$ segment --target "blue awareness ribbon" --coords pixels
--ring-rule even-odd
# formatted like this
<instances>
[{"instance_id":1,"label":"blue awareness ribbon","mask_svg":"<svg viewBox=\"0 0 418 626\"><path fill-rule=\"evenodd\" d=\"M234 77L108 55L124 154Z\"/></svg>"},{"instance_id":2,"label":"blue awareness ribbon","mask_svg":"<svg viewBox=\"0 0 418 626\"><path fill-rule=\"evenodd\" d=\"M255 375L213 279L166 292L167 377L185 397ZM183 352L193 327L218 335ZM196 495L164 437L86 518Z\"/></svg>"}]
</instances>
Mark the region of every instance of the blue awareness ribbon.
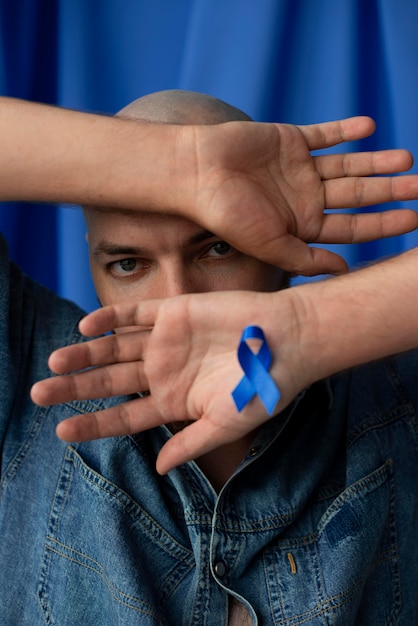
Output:
<instances>
[{"instance_id":1,"label":"blue awareness ribbon","mask_svg":"<svg viewBox=\"0 0 418 626\"><path fill-rule=\"evenodd\" d=\"M262 329L257 326L247 326L244 330L238 348L238 360L244 372L244 376L233 391L232 396L238 411L242 410L255 395L258 395L263 403L269 415L272 416L275 408L280 398L280 392L269 372L272 357L270 349L263 333ZM255 354L246 343L246 339L258 339L262 341L259 351Z\"/></svg>"}]
</instances>

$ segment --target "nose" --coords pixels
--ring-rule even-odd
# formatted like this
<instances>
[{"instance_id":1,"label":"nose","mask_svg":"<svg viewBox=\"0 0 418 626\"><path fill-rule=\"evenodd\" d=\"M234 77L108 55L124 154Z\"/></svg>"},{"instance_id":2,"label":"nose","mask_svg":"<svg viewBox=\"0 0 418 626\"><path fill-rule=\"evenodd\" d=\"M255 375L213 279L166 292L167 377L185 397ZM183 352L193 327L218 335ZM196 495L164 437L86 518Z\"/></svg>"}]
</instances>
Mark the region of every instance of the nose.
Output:
<instances>
[{"instance_id":1,"label":"nose","mask_svg":"<svg viewBox=\"0 0 418 626\"><path fill-rule=\"evenodd\" d=\"M204 291L204 287L202 284L202 276L190 263L178 260L177 262L170 262L166 264L161 264L159 269L158 284L159 298L166 298L186 294Z\"/></svg>"},{"instance_id":2,"label":"nose","mask_svg":"<svg viewBox=\"0 0 418 626\"><path fill-rule=\"evenodd\" d=\"M199 290L193 279L184 272L172 273L166 275L161 285L161 298L167 298L190 293L194 293Z\"/></svg>"}]
</instances>

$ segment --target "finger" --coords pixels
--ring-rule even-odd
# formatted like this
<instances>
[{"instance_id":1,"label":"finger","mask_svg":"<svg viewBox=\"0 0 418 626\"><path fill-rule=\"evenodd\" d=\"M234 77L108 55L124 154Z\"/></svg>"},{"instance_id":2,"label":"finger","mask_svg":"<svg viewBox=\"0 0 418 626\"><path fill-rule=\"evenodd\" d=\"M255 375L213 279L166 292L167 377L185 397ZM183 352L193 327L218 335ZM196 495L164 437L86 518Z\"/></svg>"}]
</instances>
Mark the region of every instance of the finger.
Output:
<instances>
[{"instance_id":1,"label":"finger","mask_svg":"<svg viewBox=\"0 0 418 626\"><path fill-rule=\"evenodd\" d=\"M361 177L347 178L325 181L325 208L355 208L393 201L400 201L413 200L418 198L418 175L405 175L397 177L383 177L369 178Z\"/></svg>"},{"instance_id":2,"label":"finger","mask_svg":"<svg viewBox=\"0 0 418 626\"><path fill-rule=\"evenodd\" d=\"M40 406L48 406L68 401L128 395L148 389L148 383L144 373L143 363L129 363L117 364L91 370L82 373L50 378L34 384L31 390L31 399Z\"/></svg>"},{"instance_id":3,"label":"finger","mask_svg":"<svg viewBox=\"0 0 418 626\"><path fill-rule=\"evenodd\" d=\"M55 351L50 355L48 363L50 370L57 374L64 374L95 366L101 366L119 362L141 361L149 336L149 331L139 331L137 332L121 333L99 338L87 342L61 348Z\"/></svg>"},{"instance_id":4,"label":"finger","mask_svg":"<svg viewBox=\"0 0 418 626\"><path fill-rule=\"evenodd\" d=\"M238 439L240 435L232 431L228 432L220 429L207 420L200 419L189 425L169 439L167 443L163 446L158 454L156 468L158 473L164 475L175 467L200 457L204 454L213 450L231 441Z\"/></svg>"},{"instance_id":5,"label":"finger","mask_svg":"<svg viewBox=\"0 0 418 626\"><path fill-rule=\"evenodd\" d=\"M358 140L369 136L375 131L375 123L370 117L362 116L358 116L341 120L298 127L306 139L309 149L312 150L327 148L343 142Z\"/></svg>"},{"instance_id":6,"label":"finger","mask_svg":"<svg viewBox=\"0 0 418 626\"><path fill-rule=\"evenodd\" d=\"M98 309L85 317L80 321L79 328L81 333L86 336L91 336L100 335L126 326L153 327L162 300L149 300L140 305L133 303L127 303L123 305L111 305Z\"/></svg>"},{"instance_id":7,"label":"finger","mask_svg":"<svg viewBox=\"0 0 418 626\"><path fill-rule=\"evenodd\" d=\"M74 416L59 423L56 429L57 436L64 441L73 442L80 442L103 438L133 434L160 425L164 423L155 407L152 397L148 396L120 404L108 409L98 412Z\"/></svg>"},{"instance_id":8,"label":"finger","mask_svg":"<svg viewBox=\"0 0 418 626\"><path fill-rule=\"evenodd\" d=\"M360 243L398 235L415 230L418 226L418 214L410 210L392 210L378 213L358 214L328 214L324 216L323 224L319 235L316 241L324 244L335 243Z\"/></svg>"},{"instance_id":9,"label":"finger","mask_svg":"<svg viewBox=\"0 0 418 626\"><path fill-rule=\"evenodd\" d=\"M348 266L343 257L331 251L320 248L310 247L310 249L312 256L312 263L309 265L300 267L297 273L302 276L313 276L325 274L339 275L348 272Z\"/></svg>"},{"instance_id":10,"label":"finger","mask_svg":"<svg viewBox=\"0 0 418 626\"><path fill-rule=\"evenodd\" d=\"M316 169L323 180L341 178L352 176L368 176L380 174L389 174L403 172L409 170L413 164L413 158L410 152L406 150L384 150L375 152L350 153L330 155L323 155L314 157Z\"/></svg>"},{"instance_id":11,"label":"finger","mask_svg":"<svg viewBox=\"0 0 418 626\"><path fill-rule=\"evenodd\" d=\"M285 271L289 272L294 275L311 276L323 274L342 274L348 271L348 267L345 261L340 255L325 249L309 246L297 237L288 234L277 241L273 241L263 249L263 260L272 264L279 266Z\"/></svg>"}]
</instances>

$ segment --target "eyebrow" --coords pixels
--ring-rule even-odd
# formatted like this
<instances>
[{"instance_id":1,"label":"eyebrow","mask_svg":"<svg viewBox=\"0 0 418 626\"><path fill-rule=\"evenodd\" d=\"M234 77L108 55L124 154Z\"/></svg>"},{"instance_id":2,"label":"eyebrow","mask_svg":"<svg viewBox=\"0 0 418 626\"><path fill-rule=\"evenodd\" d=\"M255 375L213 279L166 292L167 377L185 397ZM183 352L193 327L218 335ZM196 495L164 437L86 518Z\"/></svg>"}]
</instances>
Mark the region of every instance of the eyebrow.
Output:
<instances>
[{"instance_id":1,"label":"eyebrow","mask_svg":"<svg viewBox=\"0 0 418 626\"><path fill-rule=\"evenodd\" d=\"M137 256L143 256L147 254L147 249L133 246L127 246L115 243L102 238L92 251L92 256L97 257L102 255L111 256L128 255ZM182 248L186 248L203 242L215 236L212 232L203 229L191 237L182 244Z\"/></svg>"},{"instance_id":2,"label":"eyebrow","mask_svg":"<svg viewBox=\"0 0 418 626\"><path fill-rule=\"evenodd\" d=\"M212 232L206 230L202 230L191 237L184 243L184 247L201 243L215 236Z\"/></svg>"},{"instance_id":3,"label":"eyebrow","mask_svg":"<svg viewBox=\"0 0 418 626\"><path fill-rule=\"evenodd\" d=\"M111 256L124 255L134 255L136 256L141 254L141 249L136 247L119 245L106 240L102 240L93 248L92 255L96 257L103 255Z\"/></svg>"}]
</instances>

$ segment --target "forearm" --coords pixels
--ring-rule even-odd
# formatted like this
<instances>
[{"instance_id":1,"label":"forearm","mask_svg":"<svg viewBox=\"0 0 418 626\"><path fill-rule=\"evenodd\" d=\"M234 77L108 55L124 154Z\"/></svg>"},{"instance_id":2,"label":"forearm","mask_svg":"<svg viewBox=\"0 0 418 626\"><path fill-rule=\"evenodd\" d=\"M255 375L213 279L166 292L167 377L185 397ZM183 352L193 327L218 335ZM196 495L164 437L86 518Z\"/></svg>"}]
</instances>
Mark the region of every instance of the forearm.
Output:
<instances>
[{"instance_id":1,"label":"forearm","mask_svg":"<svg viewBox=\"0 0 418 626\"><path fill-rule=\"evenodd\" d=\"M313 157L309 151L368 136L372 130L372 120L357 118L304 127L244 122L192 126L157 124L90 114L0 97L0 201L11 200L61 202L117 208L164 212L185 217L216 234L241 251L293 273L309 275L320 273L340 273L346 270L346 262L328 249L309 247L307 243L352 243L401 234L417 227L417 215L411 211L388 211L355 216L329 213L324 209L362 206L399 200L415 199L418 195L418 175L389 178L375 175L403 172L412 165L411 155L403 151Z\"/></svg>"},{"instance_id":2,"label":"forearm","mask_svg":"<svg viewBox=\"0 0 418 626\"><path fill-rule=\"evenodd\" d=\"M181 133L181 128L168 125L142 124L135 121L79 112L7 98L0 98L0 201L10 200L64 202L128 208L170 209L174 188L178 189L182 180L177 174L185 168L188 163L179 162L179 154L173 153L178 145L177 135ZM187 203L186 185L183 190L183 201Z\"/></svg>"},{"instance_id":3,"label":"forearm","mask_svg":"<svg viewBox=\"0 0 418 626\"><path fill-rule=\"evenodd\" d=\"M151 300L102 308L83 319L79 329L88 335L97 335L119 327L138 326L134 341L128 333L117 333L88 343L71 346L52 354L49 364L53 372L70 376L57 376L34 385L32 399L42 405L97 397L97 389L103 389L105 395L123 395L149 388L151 395L89 417L78 416L60 425L59 435L70 442L133 433L165 423L180 421L189 416L195 423L174 436L159 454L158 470L164 473L173 467L246 435L269 418L257 396L238 413L230 395L243 375L237 359L237 348L243 329L249 325L259 325L263 330L273 356L270 373L280 390L281 397L276 409L279 413L307 386L336 372L418 346L418 325L415 320L418 302L416 289L418 254L416 250L395 258L341 277L271 293L237 292L231 291L186 295L161 301Z\"/></svg>"},{"instance_id":4,"label":"forearm","mask_svg":"<svg viewBox=\"0 0 418 626\"><path fill-rule=\"evenodd\" d=\"M299 344L288 358L300 358L299 368L305 373L308 383L339 371L399 352L418 347L418 325L417 321L418 303L418 248L404 254L343 276L312 284L290 289L288 294L298 318L295 325L299 334ZM275 348L280 352L280 345Z\"/></svg>"}]
</instances>

